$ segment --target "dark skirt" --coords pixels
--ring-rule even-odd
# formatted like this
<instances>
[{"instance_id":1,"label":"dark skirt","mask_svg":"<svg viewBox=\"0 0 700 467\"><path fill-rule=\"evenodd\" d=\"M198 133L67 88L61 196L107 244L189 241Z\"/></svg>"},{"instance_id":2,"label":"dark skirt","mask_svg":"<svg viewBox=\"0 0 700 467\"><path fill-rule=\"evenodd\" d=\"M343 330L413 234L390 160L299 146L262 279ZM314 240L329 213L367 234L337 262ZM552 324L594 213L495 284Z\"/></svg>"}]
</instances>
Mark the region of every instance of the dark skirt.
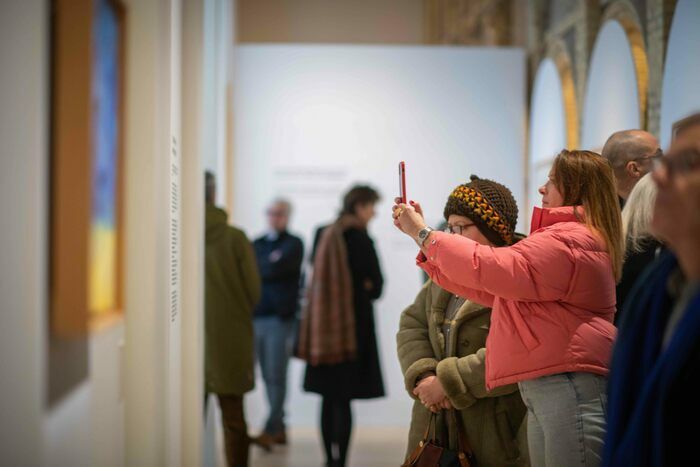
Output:
<instances>
[{"instance_id":1,"label":"dark skirt","mask_svg":"<svg viewBox=\"0 0 700 467\"><path fill-rule=\"evenodd\" d=\"M317 393L325 397L333 397L345 399L367 399L383 397L385 394L377 347L372 311L370 306L369 313L360 313L356 318L356 330L358 339L358 355L356 360L332 365L322 365L314 366L307 364L304 381L304 390L310 392Z\"/></svg>"}]
</instances>

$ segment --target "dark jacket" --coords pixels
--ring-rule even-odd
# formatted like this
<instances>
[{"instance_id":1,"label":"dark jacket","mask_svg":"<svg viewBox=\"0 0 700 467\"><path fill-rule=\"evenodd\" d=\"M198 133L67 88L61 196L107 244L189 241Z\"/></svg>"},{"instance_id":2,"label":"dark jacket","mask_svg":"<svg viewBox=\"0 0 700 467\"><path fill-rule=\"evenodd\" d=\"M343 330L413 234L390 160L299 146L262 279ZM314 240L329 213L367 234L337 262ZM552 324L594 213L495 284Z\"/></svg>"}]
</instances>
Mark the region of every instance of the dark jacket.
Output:
<instances>
[{"instance_id":1,"label":"dark jacket","mask_svg":"<svg viewBox=\"0 0 700 467\"><path fill-rule=\"evenodd\" d=\"M254 246L258 267L262 281L262 298L255 310L255 317L270 316L276 316L283 319L292 318L296 314L298 303L301 268L303 257L303 243L299 238L284 231L275 239L270 239L267 235L254 240Z\"/></svg>"},{"instance_id":2,"label":"dark jacket","mask_svg":"<svg viewBox=\"0 0 700 467\"><path fill-rule=\"evenodd\" d=\"M623 267L622 277L616 288L617 311L614 318L614 325L619 326L621 321L625 303L633 287L648 265L652 263L655 259L659 250L663 246L658 241L651 239L644 242L642 246L642 251L638 252L627 251Z\"/></svg>"},{"instance_id":3,"label":"dark jacket","mask_svg":"<svg viewBox=\"0 0 700 467\"><path fill-rule=\"evenodd\" d=\"M353 296L357 345L357 360L350 362L346 362L335 365L321 365L315 366L307 365L304 383L304 390L327 396L349 399L363 399L381 397L385 395L377 347L372 302L382 294L383 279L377 255L372 240L364 229L350 228L343 233L347 248L348 260L353 286ZM316 233L314 244L315 251L323 228L319 228Z\"/></svg>"},{"instance_id":4,"label":"dark jacket","mask_svg":"<svg viewBox=\"0 0 700 467\"><path fill-rule=\"evenodd\" d=\"M669 288L670 278L678 273L678 261L670 252L666 252L646 270L634 288L626 305L613 354L608 389L608 421L603 456L603 466L671 466L692 464L696 456L697 431L692 427L700 417L700 400L696 392L700 382L700 292L696 291L686 304L684 312L666 349L661 346L669 317L676 303Z\"/></svg>"},{"instance_id":5,"label":"dark jacket","mask_svg":"<svg viewBox=\"0 0 700 467\"><path fill-rule=\"evenodd\" d=\"M205 283L205 382L207 391L219 394L240 395L254 388L253 363L253 343L252 312L260 297L260 281L252 247L243 231L228 225L226 212L208 204L206 208Z\"/></svg>"},{"instance_id":6,"label":"dark jacket","mask_svg":"<svg viewBox=\"0 0 700 467\"><path fill-rule=\"evenodd\" d=\"M399 361L404 374L406 391L414 400L407 449L407 454L416 447L424 434L431 412L423 406L412 393L420 376L430 372L435 373L454 408L461 411L464 432L473 450L479 467L498 466L529 465L524 426L526 410L516 384L501 386L490 392L485 389L485 347L490 325L491 309L468 300L459 308L451 322L447 337L442 329L451 294L428 280L412 305L405 309L401 316L397 338L397 346ZM450 439L456 440L457 431L451 416L446 419ZM445 415L446 411L441 411L441 418ZM444 426L441 419L437 425ZM448 439L443 433L441 439Z\"/></svg>"}]
</instances>

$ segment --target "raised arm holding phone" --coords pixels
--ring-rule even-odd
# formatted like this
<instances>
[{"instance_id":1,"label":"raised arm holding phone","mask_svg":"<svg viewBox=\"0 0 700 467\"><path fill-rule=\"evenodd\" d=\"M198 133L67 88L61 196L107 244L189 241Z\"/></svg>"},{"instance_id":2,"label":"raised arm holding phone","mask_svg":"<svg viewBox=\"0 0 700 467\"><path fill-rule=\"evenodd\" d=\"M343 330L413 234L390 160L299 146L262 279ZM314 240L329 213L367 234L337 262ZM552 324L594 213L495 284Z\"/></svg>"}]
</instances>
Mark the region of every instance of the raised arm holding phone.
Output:
<instances>
[{"instance_id":1,"label":"raised arm holding phone","mask_svg":"<svg viewBox=\"0 0 700 467\"><path fill-rule=\"evenodd\" d=\"M402 312L397 337L397 348L408 394L415 400L410 427L407 454L412 454L414 447L418 445L433 412L438 414L438 425L446 426L448 433L442 437L443 441L463 436L472 447L472 453L479 465L528 465L527 449L524 442L519 443L518 436L526 411L516 384L506 385L489 392L485 386L485 348L491 320L491 307L452 293L429 279L423 287L413 303ZM458 186L448 198L443 212L448 232L485 246L496 248L508 245L514 238L512 234L517 222L517 205L510 191L504 185L472 176L468 183ZM478 196L505 214L507 229L500 232L482 221L473 202ZM412 212L418 217L420 208L411 207ZM473 193L472 197L464 197L463 193ZM458 417L445 410L454 410Z\"/></svg>"}]
</instances>

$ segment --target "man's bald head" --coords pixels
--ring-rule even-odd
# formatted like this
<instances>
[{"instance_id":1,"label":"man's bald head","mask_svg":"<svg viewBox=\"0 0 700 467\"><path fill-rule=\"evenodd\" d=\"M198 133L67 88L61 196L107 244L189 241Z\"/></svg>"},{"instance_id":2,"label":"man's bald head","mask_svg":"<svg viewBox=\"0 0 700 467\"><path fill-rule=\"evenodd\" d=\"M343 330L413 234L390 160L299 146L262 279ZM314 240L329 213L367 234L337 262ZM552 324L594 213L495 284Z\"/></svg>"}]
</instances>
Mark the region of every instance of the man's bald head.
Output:
<instances>
[{"instance_id":1,"label":"man's bald head","mask_svg":"<svg viewBox=\"0 0 700 467\"><path fill-rule=\"evenodd\" d=\"M612 167L616 169L623 166L629 161L642 158L653 154L659 146L658 140L651 134L642 130L626 130L619 131L610 136L603 147L602 154L611 163Z\"/></svg>"},{"instance_id":2,"label":"man's bald head","mask_svg":"<svg viewBox=\"0 0 700 467\"><path fill-rule=\"evenodd\" d=\"M613 168L618 186L618 195L626 199L634 186L639 179L651 170L651 159L659 148L659 142L655 136L643 130L625 130L616 132L607 139L602 151L602 156L606 158Z\"/></svg>"}]
</instances>

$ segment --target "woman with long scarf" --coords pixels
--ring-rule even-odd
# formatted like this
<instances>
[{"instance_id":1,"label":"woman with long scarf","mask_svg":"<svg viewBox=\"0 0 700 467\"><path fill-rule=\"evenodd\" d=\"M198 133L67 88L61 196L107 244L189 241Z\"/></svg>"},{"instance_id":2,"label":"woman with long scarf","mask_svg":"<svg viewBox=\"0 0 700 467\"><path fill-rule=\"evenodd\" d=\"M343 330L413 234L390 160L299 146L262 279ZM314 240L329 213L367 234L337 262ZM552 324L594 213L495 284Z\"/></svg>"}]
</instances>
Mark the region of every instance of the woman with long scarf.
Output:
<instances>
[{"instance_id":1,"label":"woman with long scarf","mask_svg":"<svg viewBox=\"0 0 700 467\"><path fill-rule=\"evenodd\" d=\"M341 467L345 465L352 426L351 400L384 397L384 389L377 348L372 302L381 296L383 279L373 242L367 232L367 225L375 215L375 205L379 198L378 192L367 186L355 186L344 196L342 213L334 223L317 231L313 251L313 271L307 291L307 301L301 321L297 356L307 361L304 390L322 395L321 430L328 466Z\"/></svg>"}]
</instances>

